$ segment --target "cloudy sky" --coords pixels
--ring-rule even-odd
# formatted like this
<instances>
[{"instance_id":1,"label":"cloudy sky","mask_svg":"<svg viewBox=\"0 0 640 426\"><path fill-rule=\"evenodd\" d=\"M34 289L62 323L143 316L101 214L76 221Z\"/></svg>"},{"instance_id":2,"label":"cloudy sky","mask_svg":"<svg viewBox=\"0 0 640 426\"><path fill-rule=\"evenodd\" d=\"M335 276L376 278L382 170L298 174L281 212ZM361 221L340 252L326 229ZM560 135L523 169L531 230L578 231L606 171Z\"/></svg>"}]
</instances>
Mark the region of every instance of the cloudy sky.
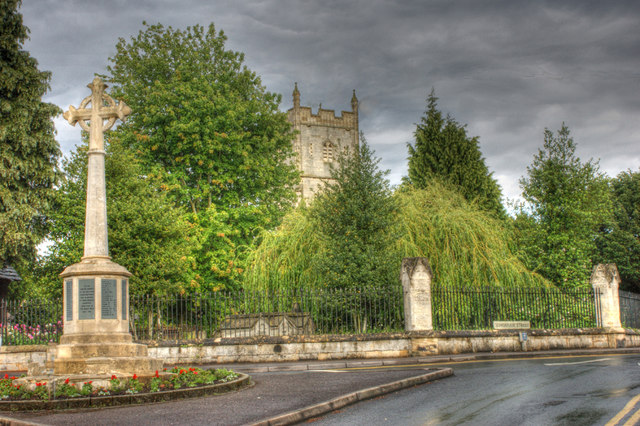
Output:
<instances>
[{"instance_id":1,"label":"cloudy sky","mask_svg":"<svg viewBox=\"0 0 640 426\"><path fill-rule=\"evenodd\" d=\"M395 183L406 173L406 143L412 141L413 132L425 109L425 99L433 86L442 110L468 126L469 135L480 137L481 150L507 198L516 198L520 192L518 182L543 141L543 129L558 130L564 121L572 131L581 159L599 158L601 169L611 176L628 169L640 169L640 1L539 1L322 0L24 0L20 11L32 33L25 47L39 62L39 69L52 71L52 88L46 99L66 110L70 104L76 106L90 93L86 87L96 73L103 73L119 36L128 40L143 28L142 21L180 28L197 24L207 26L212 22L229 36L228 48L246 53L246 64L261 76L268 90L283 94L282 111L291 108L293 83L298 81L302 105L349 111L352 88L360 100L360 126ZM55 121L63 152L69 152L78 141L81 133L60 118Z\"/></svg>"}]
</instances>

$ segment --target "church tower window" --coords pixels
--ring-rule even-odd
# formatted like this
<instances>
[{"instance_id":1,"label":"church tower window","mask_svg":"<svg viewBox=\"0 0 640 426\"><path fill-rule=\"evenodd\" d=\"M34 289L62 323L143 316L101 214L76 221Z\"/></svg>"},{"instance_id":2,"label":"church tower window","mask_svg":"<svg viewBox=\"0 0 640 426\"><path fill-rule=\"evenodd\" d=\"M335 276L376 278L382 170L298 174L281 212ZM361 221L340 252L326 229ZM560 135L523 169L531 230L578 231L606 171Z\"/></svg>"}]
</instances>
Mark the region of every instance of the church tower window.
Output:
<instances>
[{"instance_id":1,"label":"church tower window","mask_svg":"<svg viewBox=\"0 0 640 426\"><path fill-rule=\"evenodd\" d=\"M334 149L333 144L329 141L325 141L323 147L323 160L326 162L332 162L334 159Z\"/></svg>"}]
</instances>

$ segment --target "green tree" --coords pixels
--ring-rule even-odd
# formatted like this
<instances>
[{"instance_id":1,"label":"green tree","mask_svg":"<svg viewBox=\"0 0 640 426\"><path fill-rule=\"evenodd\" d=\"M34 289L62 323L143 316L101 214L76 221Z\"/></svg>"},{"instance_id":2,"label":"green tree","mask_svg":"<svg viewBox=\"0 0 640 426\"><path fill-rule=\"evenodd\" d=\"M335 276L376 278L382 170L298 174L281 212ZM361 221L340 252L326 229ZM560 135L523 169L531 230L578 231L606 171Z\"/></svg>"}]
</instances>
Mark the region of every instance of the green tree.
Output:
<instances>
[{"instance_id":1,"label":"green tree","mask_svg":"<svg viewBox=\"0 0 640 426\"><path fill-rule=\"evenodd\" d=\"M275 228L295 199L294 187L299 178L292 157L292 131L285 114L279 111L280 96L266 91L257 75L243 65L244 54L225 49L226 36L211 24L206 30L198 25L182 31L156 24L147 27L128 42L120 38L106 77L114 85L112 95L126 101L134 112L116 132L141 161L146 175L160 181L176 202L192 215L193 222L202 225L211 222L200 215L212 215L225 222L233 232L224 232L230 247L221 249L211 231L201 230L203 248L198 252L208 257L196 259L200 278L217 276L216 282L200 283L213 288L232 288L238 281L233 277L242 267L245 250L262 228ZM219 275L216 271L226 271L230 262L234 265L230 274Z\"/></svg>"},{"instance_id":2,"label":"green tree","mask_svg":"<svg viewBox=\"0 0 640 426\"><path fill-rule=\"evenodd\" d=\"M505 211L501 201L501 189L487 167L480 151L478 137L469 137L465 128L448 115L445 119L437 105L437 98L433 89L427 100L427 109L415 131L415 141L413 145L408 143L409 156L408 167L408 182L418 189L426 188L435 179L453 186L469 201L476 201L480 207L490 212L494 212L500 217L505 217Z\"/></svg>"},{"instance_id":3,"label":"green tree","mask_svg":"<svg viewBox=\"0 0 640 426\"><path fill-rule=\"evenodd\" d=\"M365 139L361 136L361 141L357 152L352 155L344 155L339 158L337 167L333 169L331 175L334 181L329 181L323 191L317 195L311 207L311 217L319 236L323 243L324 251L315 259L315 268L328 288L357 288L368 287L380 289L398 284L397 260L393 250L396 239L394 220L396 206L386 176L388 172L379 170L378 166L380 159L375 158Z\"/></svg>"},{"instance_id":4,"label":"green tree","mask_svg":"<svg viewBox=\"0 0 640 426\"><path fill-rule=\"evenodd\" d=\"M606 178L599 170L598 163L590 160L584 164L575 154L576 146L565 123L556 134L545 128L543 148L534 157L533 163L527 169L527 177L523 177L520 182L525 203L519 208L515 222L520 253L526 264L558 286L575 287L587 285L596 251L595 238L600 227L609 221L611 206Z\"/></svg>"},{"instance_id":5,"label":"green tree","mask_svg":"<svg viewBox=\"0 0 640 426\"><path fill-rule=\"evenodd\" d=\"M0 269L5 262L14 264L32 261L35 255L35 248L46 234L47 214L57 177L56 166L60 153L58 144L54 137L55 131L52 119L61 112L58 107L41 101L43 95L49 90L50 73L38 71L37 61L22 49L29 31L23 24L22 17L18 12L19 0L0 0L0 19L2 23L0 30L0 101Z\"/></svg>"},{"instance_id":6,"label":"green tree","mask_svg":"<svg viewBox=\"0 0 640 426\"><path fill-rule=\"evenodd\" d=\"M622 282L621 287L629 291L640 292L640 171L636 172L630 170L622 173L610 181L611 194L613 206L613 219L609 226L603 227L596 241L598 248L597 262L602 263L615 263L618 268Z\"/></svg>"},{"instance_id":7,"label":"green tree","mask_svg":"<svg viewBox=\"0 0 640 426\"><path fill-rule=\"evenodd\" d=\"M193 275L193 260L191 256L191 245L195 238L191 235L192 225L185 221L181 212L175 208L168 195L142 173L139 161L134 158L129 150L122 147L120 141L111 134L106 149L108 154L106 164L107 200L110 254L115 262L124 266L133 274L130 287L132 294L165 294L191 290L195 283ZM65 178L56 193L54 209L51 216L52 228L48 238L53 242L49 249L50 253L44 260L43 273L44 278L39 284L44 294L61 295L62 288L58 275L65 267L80 261L83 251L87 170L87 145L83 144L77 148L64 163Z\"/></svg>"}]
</instances>

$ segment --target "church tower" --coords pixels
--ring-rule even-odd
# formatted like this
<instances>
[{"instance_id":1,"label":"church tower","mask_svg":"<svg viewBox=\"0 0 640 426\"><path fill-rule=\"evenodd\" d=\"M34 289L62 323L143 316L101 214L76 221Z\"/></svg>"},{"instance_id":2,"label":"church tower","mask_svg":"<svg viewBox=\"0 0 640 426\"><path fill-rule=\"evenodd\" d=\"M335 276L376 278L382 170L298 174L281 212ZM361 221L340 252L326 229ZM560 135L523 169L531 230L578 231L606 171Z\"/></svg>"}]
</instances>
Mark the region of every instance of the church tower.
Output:
<instances>
[{"instance_id":1,"label":"church tower","mask_svg":"<svg viewBox=\"0 0 640 426\"><path fill-rule=\"evenodd\" d=\"M331 167L337 165L337 159L340 153L355 153L359 145L358 102L354 89L351 101L352 111L342 111L340 117L336 116L334 110L322 109L321 105L315 115L309 107L300 106L300 93L295 82L293 94L293 108L288 111L288 120L297 132L294 142L294 150L297 155L297 162L298 168L301 172L301 183L299 191L299 199L311 200L317 192L322 190L324 183L331 180Z\"/></svg>"}]
</instances>

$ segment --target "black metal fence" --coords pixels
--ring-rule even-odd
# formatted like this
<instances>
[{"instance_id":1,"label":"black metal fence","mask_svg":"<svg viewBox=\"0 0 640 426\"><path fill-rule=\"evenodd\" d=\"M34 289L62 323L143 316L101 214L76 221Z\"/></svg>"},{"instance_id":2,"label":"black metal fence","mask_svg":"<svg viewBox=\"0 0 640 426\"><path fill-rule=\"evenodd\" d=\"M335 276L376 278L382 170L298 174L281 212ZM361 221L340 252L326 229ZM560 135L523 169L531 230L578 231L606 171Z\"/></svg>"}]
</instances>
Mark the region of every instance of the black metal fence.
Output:
<instances>
[{"instance_id":1,"label":"black metal fence","mask_svg":"<svg viewBox=\"0 0 640 426\"><path fill-rule=\"evenodd\" d=\"M62 300L49 301L45 300L0 300L0 345L16 345L45 344L59 341L59 337L62 333Z\"/></svg>"},{"instance_id":2,"label":"black metal fence","mask_svg":"<svg viewBox=\"0 0 640 426\"><path fill-rule=\"evenodd\" d=\"M220 337L245 337L263 335L294 335L372 333L404 331L403 296L401 286L387 289L347 289L299 290L288 292L261 293L247 292L228 293L222 292L176 296L132 296L130 304L131 330L135 340L196 340Z\"/></svg>"},{"instance_id":3,"label":"black metal fence","mask_svg":"<svg viewBox=\"0 0 640 426\"><path fill-rule=\"evenodd\" d=\"M620 290L619 295L620 313L622 326L628 328L640 328L640 295Z\"/></svg>"},{"instance_id":4,"label":"black metal fence","mask_svg":"<svg viewBox=\"0 0 640 426\"><path fill-rule=\"evenodd\" d=\"M299 290L288 292L262 293L241 292L162 296L132 296L130 302L130 328L135 340L198 340L220 337L228 338L258 336L400 332L404 331L404 309L402 289L399 285L385 289L362 288L350 289ZM433 288L432 293L433 325L435 330L472 330L493 329L493 321L530 321L531 327L548 329L586 327L597 327L599 323L599 294L591 289L585 290L563 291L556 289L443 289ZM18 301L0 301L0 345L44 344L58 341L62 331L62 300L28 300ZM620 291L620 310L623 327L640 328L640 295Z\"/></svg>"},{"instance_id":5,"label":"black metal fence","mask_svg":"<svg viewBox=\"0 0 640 426\"><path fill-rule=\"evenodd\" d=\"M597 327L597 311L596 306L599 302L599 297L592 289L584 290L563 291L543 288L485 289L451 288L449 289L433 289L432 294L433 324L435 330L472 330L493 329L493 321L530 321L531 328L547 329L585 327Z\"/></svg>"}]
</instances>

